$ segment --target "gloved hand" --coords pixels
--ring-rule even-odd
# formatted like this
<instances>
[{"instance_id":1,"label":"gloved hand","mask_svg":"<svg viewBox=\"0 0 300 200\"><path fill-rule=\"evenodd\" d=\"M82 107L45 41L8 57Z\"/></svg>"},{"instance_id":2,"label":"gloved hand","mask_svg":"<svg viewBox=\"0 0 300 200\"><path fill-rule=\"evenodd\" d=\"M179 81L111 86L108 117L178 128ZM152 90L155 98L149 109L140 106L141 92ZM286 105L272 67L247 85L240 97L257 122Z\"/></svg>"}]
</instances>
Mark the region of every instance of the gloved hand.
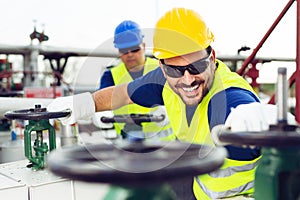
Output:
<instances>
[{"instance_id":1,"label":"gloved hand","mask_svg":"<svg viewBox=\"0 0 300 200\"><path fill-rule=\"evenodd\" d=\"M269 125L275 125L278 123L277 112L277 105L265 104L254 102L256 103L244 104L240 105L235 108L232 108L230 113L226 120L225 124L221 124L214 127L211 131L211 135L213 140L216 145L228 145L220 141L218 135L223 132L229 129L233 132L240 132L247 131L256 132L269 130ZM290 113L288 113L287 118L288 124L295 125L297 124L294 116Z\"/></svg>"},{"instance_id":2,"label":"gloved hand","mask_svg":"<svg viewBox=\"0 0 300 200\"><path fill-rule=\"evenodd\" d=\"M59 112L64 110L69 109L71 110L71 114L69 117L59 118L63 125L70 125L75 123L79 120L82 119L86 119L91 118L95 111L95 104L91 93L87 92L83 93L72 96L60 97L55 99L47 106L47 110L50 112Z\"/></svg>"},{"instance_id":3,"label":"gloved hand","mask_svg":"<svg viewBox=\"0 0 300 200\"><path fill-rule=\"evenodd\" d=\"M228 144L229 143L227 143L220 141L219 136L222 132L227 131L228 131L228 126L227 128L224 124L220 124L215 126L214 126L211 131L211 136L213 141L215 145L220 146L224 146Z\"/></svg>"},{"instance_id":4,"label":"gloved hand","mask_svg":"<svg viewBox=\"0 0 300 200\"><path fill-rule=\"evenodd\" d=\"M104 111L100 112L96 112L93 116L92 119L93 123L96 127L104 129L108 129L113 128L113 123L104 123L101 121L101 117L105 116L106 117L113 117L114 115L112 111Z\"/></svg>"},{"instance_id":5,"label":"gloved hand","mask_svg":"<svg viewBox=\"0 0 300 200\"><path fill-rule=\"evenodd\" d=\"M253 103L240 105L235 108L232 108L232 109L225 123L225 126L231 129L231 131L235 132L242 131L264 131L269 130L269 125L275 125L278 123L277 112L277 106L275 105L258 103L257 102ZM289 112L287 116L288 124L292 124L295 125L296 123L294 116L290 113Z\"/></svg>"},{"instance_id":6,"label":"gloved hand","mask_svg":"<svg viewBox=\"0 0 300 200\"><path fill-rule=\"evenodd\" d=\"M170 124L169 119L166 112L165 106L156 106L154 110L149 113L155 116L159 116L164 115L165 117L163 121L159 122L157 122L157 125L161 127L163 127L169 124L169 122Z\"/></svg>"}]
</instances>

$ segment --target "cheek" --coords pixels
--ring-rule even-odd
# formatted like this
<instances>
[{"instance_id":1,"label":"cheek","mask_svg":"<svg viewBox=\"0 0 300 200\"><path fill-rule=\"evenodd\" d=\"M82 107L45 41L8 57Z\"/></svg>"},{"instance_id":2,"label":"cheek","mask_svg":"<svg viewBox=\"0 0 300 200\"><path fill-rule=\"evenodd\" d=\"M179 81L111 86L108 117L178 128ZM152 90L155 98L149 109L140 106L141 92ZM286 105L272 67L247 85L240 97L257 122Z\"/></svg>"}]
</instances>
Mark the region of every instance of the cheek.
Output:
<instances>
[{"instance_id":1,"label":"cheek","mask_svg":"<svg viewBox=\"0 0 300 200\"><path fill-rule=\"evenodd\" d=\"M174 86L178 83L178 79L171 78L165 75L167 81L169 85L173 88L174 88Z\"/></svg>"},{"instance_id":2,"label":"cheek","mask_svg":"<svg viewBox=\"0 0 300 200\"><path fill-rule=\"evenodd\" d=\"M206 71L202 73L199 75L198 76L199 79L204 80L206 81L204 82L208 82L211 78L213 75L211 71L210 70L206 70Z\"/></svg>"},{"instance_id":3,"label":"cheek","mask_svg":"<svg viewBox=\"0 0 300 200\"><path fill-rule=\"evenodd\" d=\"M214 79L214 74L215 76L214 72L210 72L208 76L206 78L206 83L209 88L212 86Z\"/></svg>"}]
</instances>

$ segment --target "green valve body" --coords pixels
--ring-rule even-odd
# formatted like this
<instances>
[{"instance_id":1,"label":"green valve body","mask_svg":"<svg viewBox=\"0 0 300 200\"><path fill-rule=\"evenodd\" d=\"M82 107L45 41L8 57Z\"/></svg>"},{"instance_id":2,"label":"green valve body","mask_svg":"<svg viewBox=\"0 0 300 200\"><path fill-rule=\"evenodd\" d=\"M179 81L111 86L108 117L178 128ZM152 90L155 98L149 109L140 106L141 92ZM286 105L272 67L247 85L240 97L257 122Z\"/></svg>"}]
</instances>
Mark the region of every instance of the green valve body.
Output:
<instances>
[{"instance_id":1,"label":"green valve body","mask_svg":"<svg viewBox=\"0 0 300 200\"><path fill-rule=\"evenodd\" d=\"M266 148L262 148L262 157L256 171L255 180L255 200L275 200L279 199L286 200L294 200L300 198L300 147L285 147L277 148L270 147Z\"/></svg>"},{"instance_id":2,"label":"green valve body","mask_svg":"<svg viewBox=\"0 0 300 200\"><path fill-rule=\"evenodd\" d=\"M49 120L43 119L41 120L29 120L29 124L25 126L24 135L24 147L25 155L32 163L33 170L36 170L44 168L45 166L46 157L45 156L50 149L50 151L56 148L56 141L55 130L51 124L50 125ZM35 132L36 134L36 138L34 142L33 149L35 151L35 155L33 155L31 145L31 139L32 141L31 135ZM43 134L44 130L48 132L49 144L49 148L47 144L47 143L43 141Z\"/></svg>"}]
</instances>

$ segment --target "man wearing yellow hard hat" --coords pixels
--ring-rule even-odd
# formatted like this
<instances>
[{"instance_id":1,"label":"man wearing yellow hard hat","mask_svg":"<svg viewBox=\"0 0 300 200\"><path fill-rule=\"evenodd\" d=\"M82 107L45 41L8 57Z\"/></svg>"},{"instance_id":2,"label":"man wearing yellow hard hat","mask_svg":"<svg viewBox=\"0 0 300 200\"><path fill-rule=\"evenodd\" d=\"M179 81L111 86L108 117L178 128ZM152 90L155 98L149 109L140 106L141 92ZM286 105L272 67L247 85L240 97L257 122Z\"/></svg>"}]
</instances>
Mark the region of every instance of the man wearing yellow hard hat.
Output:
<instances>
[{"instance_id":1,"label":"man wearing yellow hard hat","mask_svg":"<svg viewBox=\"0 0 300 200\"><path fill-rule=\"evenodd\" d=\"M173 131L172 135L167 139L209 145L221 145L212 135L212 129L218 125L223 124L235 131L257 131L266 130L270 124L264 115L264 107L249 84L241 77L232 71L221 61L216 58L216 54L211 45L215 37L200 15L193 10L182 8L174 8L163 15L158 21L155 28L153 40L154 44L153 54L160 62L160 67L150 72L146 75L129 83L102 89L92 94L88 93L55 99L48 107L48 111L57 111L68 108L73 111L70 117L61 119L63 123L68 124L90 116L96 111L101 111L115 109L128 104L134 103L147 107L152 107L158 105L165 105ZM254 191L254 174L260 155L260 149L242 148L226 145L225 147L228 151L228 156L223 166L218 170L211 173L195 177L191 186L196 199L219 199L240 196L251 196ZM276 115L270 115L271 118L276 118Z\"/></svg>"}]
</instances>

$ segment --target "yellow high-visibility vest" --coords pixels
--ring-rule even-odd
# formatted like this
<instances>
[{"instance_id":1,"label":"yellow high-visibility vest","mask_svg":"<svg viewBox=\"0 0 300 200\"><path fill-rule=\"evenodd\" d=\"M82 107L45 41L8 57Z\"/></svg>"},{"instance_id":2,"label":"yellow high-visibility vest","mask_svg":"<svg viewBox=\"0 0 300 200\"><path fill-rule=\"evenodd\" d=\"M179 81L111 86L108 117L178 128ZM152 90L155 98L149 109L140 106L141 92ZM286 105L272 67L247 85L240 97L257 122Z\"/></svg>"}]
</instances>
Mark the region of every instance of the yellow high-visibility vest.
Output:
<instances>
[{"instance_id":1,"label":"yellow high-visibility vest","mask_svg":"<svg viewBox=\"0 0 300 200\"><path fill-rule=\"evenodd\" d=\"M163 92L163 97L171 125L174 133L168 138L173 139L175 138L181 141L207 145L215 145L213 142L210 131L208 117L208 106L211 99L214 95L231 87L236 87L245 89L251 91L255 96L255 93L248 82L234 72L231 72L227 66L221 61L217 60L218 64L218 67L215 73L215 78L212 87L208 93L197 107L189 127L186 117L186 106L179 96L173 92L168 83L166 83ZM258 158L250 161L242 161L226 159L224 165L219 170L206 174L195 177L194 180L193 190L196 198L200 200L211 199L215 199L242 194L250 194L254 192L254 175Z\"/></svg>"}]
</instances>

